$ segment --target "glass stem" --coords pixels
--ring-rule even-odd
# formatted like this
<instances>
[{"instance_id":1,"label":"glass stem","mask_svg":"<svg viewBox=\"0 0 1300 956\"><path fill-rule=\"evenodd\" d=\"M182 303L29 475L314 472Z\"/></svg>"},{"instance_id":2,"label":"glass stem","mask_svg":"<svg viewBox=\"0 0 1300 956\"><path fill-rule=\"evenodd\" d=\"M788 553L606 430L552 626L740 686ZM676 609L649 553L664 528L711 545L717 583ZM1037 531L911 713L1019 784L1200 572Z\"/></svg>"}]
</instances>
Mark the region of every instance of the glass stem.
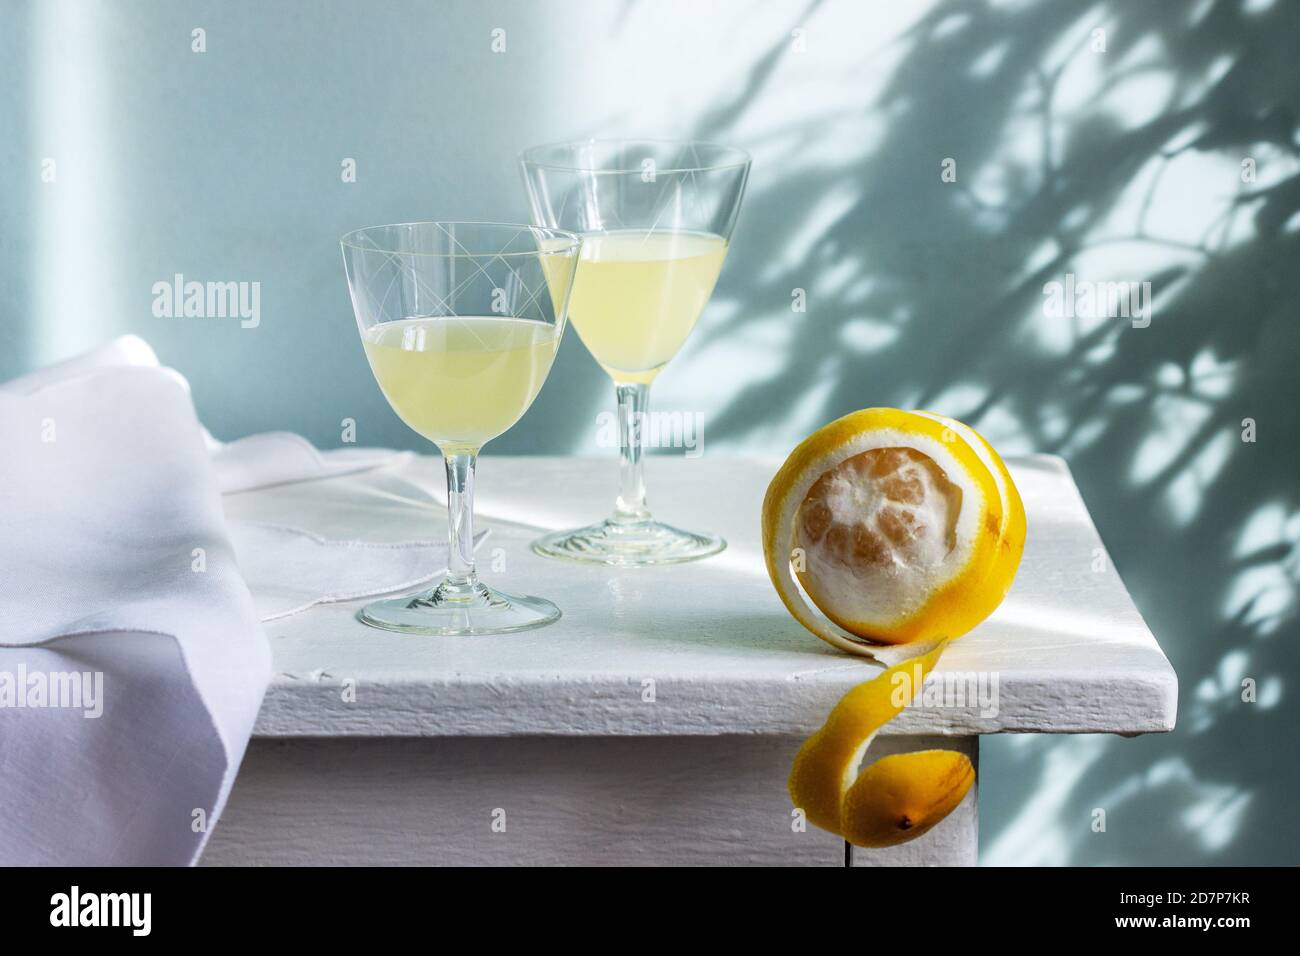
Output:
<instances>
[{"instance_id":1,"label":"glass stem","mask_svg":"<svg viewBox=\"0 0 1300 956\"><path fill-rule=\"evenodd\" d=\"M446 578L438 590L445 599L454 600L458 597L473 598L479 587L475 567L473 517L473 491L476 462L476 452L444 454L447 481L448 531L448 570Z\"/></svg>"},{"instance_id":2,"label":"glass stem","mask_svg":"<svg viewBox=\"0 0 1300 956\"><path fill-rule=\"evenodd\" d=\"M643 461L644 424L648 411L649 386L645 384L616 384L620 446L620 486L613 521L620 524L633 524L649 521L650 513L646 506Z\"/></svg>"}]
</instances>

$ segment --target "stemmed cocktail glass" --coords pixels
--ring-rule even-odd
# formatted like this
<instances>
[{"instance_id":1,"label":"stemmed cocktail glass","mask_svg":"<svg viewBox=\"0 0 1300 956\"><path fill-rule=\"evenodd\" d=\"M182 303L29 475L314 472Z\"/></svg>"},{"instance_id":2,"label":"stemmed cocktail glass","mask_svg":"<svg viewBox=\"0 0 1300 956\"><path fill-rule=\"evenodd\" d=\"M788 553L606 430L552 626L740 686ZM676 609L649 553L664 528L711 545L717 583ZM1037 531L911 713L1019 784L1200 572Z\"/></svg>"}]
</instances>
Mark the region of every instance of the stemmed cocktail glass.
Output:
<instances>
[{"instance_id":1,"label":"stemmed cocktail glass","mask_svg":"<svg viewBox=\"0 0 1300 956\"><path fill-rule=\"evenodd\" d=\"M475 570L472 511L475 458L484 444L512 427L529 408L550 371L565 325L567 302L581 243L576 235L536 226L457 222L415 222L360 229L340 240L353 307L370 367L389 404L408 426L440 448L446 464L449 518L449 571L437 587L414 595L370 603L358 614L361 620L376 627L418 634L459 635L502 633L536 627L558 619L560 609L542 598L504 594L480 583Z\"/></svg>"},{"instance_id":2,"label":"stemmed cocktail glass","mask_svg":"<svg viewBox=\"0 0 1300 956\"><path fill-rule=\"evenodd\" d=\"M653 519L647 507L642 463L649 385L685 342L709 299L727 253L750 166L749 156L740 150L705 143L646 140L604 140L555 144L528 149L520 158L535 223L580 234L583 242L568 312L586 347L615 382L621 450L621 484L613 515L601 523L545 536L532 545L539 554L586 562L625 566L653 565L695 560L721 551L726 543L717 535L680 529Z\"/></svg>"}]
</instances>

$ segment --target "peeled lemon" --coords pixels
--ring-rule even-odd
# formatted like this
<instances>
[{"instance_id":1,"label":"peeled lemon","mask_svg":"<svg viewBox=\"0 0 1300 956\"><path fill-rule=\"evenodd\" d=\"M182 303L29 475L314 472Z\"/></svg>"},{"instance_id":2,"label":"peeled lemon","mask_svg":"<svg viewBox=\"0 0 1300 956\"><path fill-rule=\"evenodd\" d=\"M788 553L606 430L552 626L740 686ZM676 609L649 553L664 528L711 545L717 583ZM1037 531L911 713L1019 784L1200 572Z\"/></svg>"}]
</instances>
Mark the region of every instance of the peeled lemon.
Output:
<instances>
[{"instance_id":1,"label":"peeled lemon","mask_svg":"<svg viewBox=\"0 0 1300 956\"><path fill-rule=\"evenodd\" d=\"M841 649L870 656L872 646L956 638L974 628L999 605L1012 584L1023 550L1026 528L1024 508L1009 472L991 445L967 425L933 413L874 407L847 415L816 431L793 451L769 485L762 512L763 543L768 572L785 606L806 629ZM825 617L816 614L796 584L795 575L806 594Z\"/></svg>"}]
</instances>

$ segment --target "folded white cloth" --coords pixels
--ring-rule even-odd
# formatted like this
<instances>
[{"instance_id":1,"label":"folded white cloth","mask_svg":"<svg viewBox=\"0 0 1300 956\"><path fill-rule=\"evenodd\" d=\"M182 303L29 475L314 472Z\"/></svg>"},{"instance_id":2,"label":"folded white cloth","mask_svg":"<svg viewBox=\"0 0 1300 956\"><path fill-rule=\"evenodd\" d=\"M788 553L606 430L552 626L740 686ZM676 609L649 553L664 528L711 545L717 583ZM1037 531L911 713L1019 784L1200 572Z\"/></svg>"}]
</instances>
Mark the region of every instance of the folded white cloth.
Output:
<instances>
[{"instance_id":1,"label":"folded white cloth","mask_svg":"<svg viewBox=\"0 0 1300 956\"><path fill-rule=\"evenodd\" d=\"M184 377L163 367L143 340L127 336L96 352L0 385L0 652L0 864L176 864L196 861L230 791L270 674L270 654L258 619L274 619L320 603L415 587L445 568L446 543L420 541L397 545L328 540L301 530L260 522L227 522L220 493L345 474L392 461L402 453L370 449L319 452L298 435L274 433L219 443L198 424Z\"/></svg>"},{"instance_id":2,"label":"folded white cloth","mask_svg":"<svg viewBox=\"0 0 1300 956\"><path fill-rule=\"evenodd\" d=\"M399 545L327 540L307 530L233 521L228 526L239 566L252 593L260 620L267 621L322 603L351 600L370 595L413 588L432 580L446 567L446 541L415 541ZM200 424L199 432L208 451L219 491L228 494L301 481L342 476L410 459L411 454L376 447L320 451L298 434L286 432L259 433L229 442L218 441ZM0 385L0 393L24 394L79 376L102 374L106 370L126 368L152 368L171 376L188 394L190 385L177 371L160 366L156 353L143 339L129 334L90 352ZM132 414L148 415L142 408Z\"/></svg>"},{"instance_id":3,"label":"folded white cloth","mask_svg":"<svg viewBox=\"0 0 1300 956\"><path fill-rule=\"evenodd\" d=\"M263 623L293 614L318 604L352 600L384 592L412 590L434 578L445 569L447 549L446 541L415 541L392 544L347 540L330 540L304 530L267 523L238 521L229 525L240 569L250 585L259 618ZM482 538L482 534L476 536L476 545Z\"/></svg>"},{"instance_id":4,"label":"folded white cloth","mask_svg":"<svg viewBox=\"0 0 1300 956\"><path fill-rule=\"evenodd\" d=\"M286 432L272 432L257 434L226 443L219 441L200 425L201 435L211 454L219 488L225 494L272 485L346 474L376 467L410 455L388 449L363 448L320 451L299 435ZM156 353L142 338L127 334L100 348L0 385L0 391L23 393L33 391L49 384L85 374L95 374L107 368L134 367L161 368ZM190 386L176 370L164 369L188 392Z\"/></svg>"},{"instance_id":5,"label":"folded white cloth","mask_svg":"<svg viewBox=\"0 0 1300 956\"><path fill-rule=\"evenodd\" d=\"M270 676L270 653L226 532L220 496L188 394L176 377L160 369L118 367L51 381L34 389L0 391L0 603L0 864L177 864L195 861L226 801Z\"/></svg>"},{"instance_id":6,"label":"folded white cloth","mask_svg":"<svg viewBox=\"0 0 1300 956\"><path fill-rule=\"evenodd\" d=\"M227 443L210 440L212 462L221 491L226 494L269 486L318 478L332 477L370 469L409 457L410 453L374 448L340 449L319 451L300 435L287 432L267 432L253 435Z\"/></svg>"}]
</instances>

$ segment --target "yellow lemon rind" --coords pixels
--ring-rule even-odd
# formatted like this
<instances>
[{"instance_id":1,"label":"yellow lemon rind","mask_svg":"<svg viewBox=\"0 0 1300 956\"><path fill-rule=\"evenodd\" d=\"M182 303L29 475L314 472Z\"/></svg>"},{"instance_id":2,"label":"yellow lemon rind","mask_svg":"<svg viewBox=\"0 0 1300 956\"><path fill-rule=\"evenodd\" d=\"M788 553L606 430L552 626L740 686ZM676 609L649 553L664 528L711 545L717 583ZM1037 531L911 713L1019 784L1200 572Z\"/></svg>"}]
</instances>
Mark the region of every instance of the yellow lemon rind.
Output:
<instances>
[{"instance_id":1,"label":"yellow lemon rind","mask_svg":"<svg viewBox=\"0 0 1300 956\"><path fill-rule=\"evenodd\" d=\"M821 728L804 742L795 758L788 783L789 792L794 806L803 810L808 821L825 830L841 834L844 796L853 785L864 757L879 729L901 712L920 691L925 678L937 664L947 642L942 642L929 652L888 668L874 678L850 690L832 710Z\"/></svg>"},{"instance_id":2,"label":"yellow lemon rind","mask_svg":"<svg viewBox=\"0 0 1300 956\"><path fill-rule=\"evenodd\" d=\"M983 460L993 476L1002 502L1002 517L996 560L989 566L983 591L985 610L980 620L992 613L1004 599L1014 581L1023 553L1027 532L1027 517L1019 491L1004 461L992 445L974 428L949 417L926 411L916 412L938 421L965 440Z\"/></svg>"},{"instance_id":3,"label":"yellow lemon rind","mask_svg":"<svg viewBox=\"0 0 1300 956\"><path fill-rule=\"evenodd\" d=\"M867 848L884 848L898 845L921 836L942 820L962 802L975 780L974 766L966 755L953 751L935 749L885 756L863 770L845 795L841 813L842 825L840 835L856 846Z\"/></svg>"}]
</instances>

